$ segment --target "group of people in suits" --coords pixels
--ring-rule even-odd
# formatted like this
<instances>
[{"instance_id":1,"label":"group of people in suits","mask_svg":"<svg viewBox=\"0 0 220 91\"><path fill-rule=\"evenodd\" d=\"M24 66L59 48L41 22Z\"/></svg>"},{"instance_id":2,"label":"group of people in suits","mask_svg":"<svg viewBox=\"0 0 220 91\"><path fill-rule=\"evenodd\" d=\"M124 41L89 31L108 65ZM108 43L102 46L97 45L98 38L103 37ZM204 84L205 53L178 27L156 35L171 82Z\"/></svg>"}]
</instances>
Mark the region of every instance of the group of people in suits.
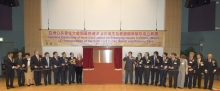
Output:
<instances>
[{"instance_id":1,"label":"group of people in suits","mask_svg":"<svg viewBox=\"0 0 220 91\"><path fill-rule=\"evenodd\" d=\"M25 53L25 57L23 58L22 56L22 52L18 52L18 57L14 59L11 57L13 57L13 53L12 52L8 52L7 56L4 58L6 77L6 85L7 89L14 88L16 88L13 86L14 76L14 70L16 70L17 71L18 83L19 86L25 86L25 79L26 81L28 86L33 85L35 85L32 83L33 77L36 86L42 85L41 82L41 78L43 73L44 80L44 84L47 86L48 84L51 85L51 74L53 71L54 75L54 82L56 86L59 83L61 83L61 85L67 84L67 73L69 73L69 77L68 79L69 84L74 83L75 83L75 76L76 78L76 82L80 84L81 82L82 84L82 75L83 59L81 54L79 53L75 58L73 52L70 53L70 57L66 57L66 53L64 52L63 52L61 57L59 57L57 51L53 52L53 57L50 57L49 53L47 52L45 52L44 57L41 56L38 51L34 51L34 54L31 58L30 53Z\"/></svg>"},{"instance_id":2,"label":"group of people in suits","mask_svg":"<svg viewBox=\"0 0 220 91\"><path fill-rule=\"evenodd\" d=\"M133 57L131 51L127 53L123 59L126 62L125 67L125 84L129 83L128 82L128 77L131 84L133 84L133 71L135 71L135 80L134 84L138 84L142 85L142 79L144 76L144 84L147 85L152 85L159 86L157 85L166 87L166 82L167 75L168 73L169 77L168 83L170 88L174 87L176 89L177 87L181 89L187 86L190 90L191 89L196 87L197 84L198 88L201 88L201 79L203 75L204 77L204 89L210 89L211 91L213 84L214 80L214 76L216 72L218 66L217 65L217 61L214 59L212 54L208 54L208 55L207 59L204 59L202 53L198 53L194 58L195 53L190 51L188 59L185 55L181 55L180 58L177 58L177 54L172 52L170 57L168 57L168 53L164 52L161 57L157 51L155 51L152 56L149 56L149 52L146 52L143 57L142 54L143 53L139 53L138 52L137 57ZM149 78L150 80L152 82L149 82ZM209 81L209 86L207 85L208 83Z\"/></svg>"}]
</instances>

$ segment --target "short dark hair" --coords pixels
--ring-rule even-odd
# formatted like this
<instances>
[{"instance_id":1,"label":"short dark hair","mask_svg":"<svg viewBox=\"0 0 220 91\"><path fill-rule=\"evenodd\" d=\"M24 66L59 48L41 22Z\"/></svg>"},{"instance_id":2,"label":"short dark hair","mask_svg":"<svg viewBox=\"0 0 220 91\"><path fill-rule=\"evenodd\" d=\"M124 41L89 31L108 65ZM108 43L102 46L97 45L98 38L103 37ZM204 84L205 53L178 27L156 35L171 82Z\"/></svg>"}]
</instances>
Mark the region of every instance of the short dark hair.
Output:
<instances>
[{"instance_id":1,"label":"short dark hair","mask_svg":"<svg viewBox=\"0 0 220 91\"><path fill-rule=\"evenodd\" d=\"M169 54L166 52L162 53L166 56Z\"/></svg>"},{"instance_id":2,"label":"short dark hair","mask_svg":"<svg viewBox=\"0 0 220 91\"><path fill-rule=\"evenodd\" d=\"M149 58L150 53L149 55L149 52L144 52L147 53L147 54Z\"/></svg>"},{"instance_id":3,"label":"short dark hair","mask_svg":"<svg viewBox=\"0 0 220 91\"><path fill-rule=\"evenodd\" d=\"M132 54L132 52L131 51L127 52Z\"/></svg>"},{"instance_id":4,"label":"short dark hair","mask_svg":"<svg viewBox=\"0 0 220 91\"><path fill-rule=\"evenodd\" d=\"M171 55L177 56L177 54L175 53L171 53Z\"/></svg>"},{"instance_id":5,"label":"short dark hair","mask_svg":"<svg viewBox=\"0 0 220 91\"><path fill-rule=\"evenodd\" d=\"M62 52L62 55L67 54L64 52Z\"/></svg>"},{"instance_id":6,"label":"short dark hair","mask_svg":"<svg viewBox=\"0 0 220 91\"><path fill-rule=\"evenodd\" d=\"M158 56L159 52L158 54L158 51L153 52Z\"/></svg>"},{"instance_id":7,"label":"short dark hair","mask_svg":"<svg viewBox=\"0 0 220 91\"><path fill-rule=\"evenodd\" d=\"M18 54L23 52L19 51Z\"/></svg>"},{"instance_id":8,"label":"short dark hair","mask_svg":"<svg viewBox=\"0 0 220 91\"><path fill-rule=\"evenodd\" d=\"M8 55L13 54L13 52L9 52L7 53Z\"/></svg>"},{"instance_id":9,"label":"short dark hair","mask_svg":"<svg viewBox=\"0 0 220 91\"><path fill-rule=\"evenodd\" d=\"M201 58L203 58L203 54L201 53L196 54L201 56Z\"/></svg>"},{"instance_id":10,"label":"short dark hair","mask_svg":"<svg viewBox=\"0 0 220 91\"><path fill-rule=\"evenodd\" d=\"M70 55L74 54L75 53L71 52Z\"/></svg>"},{"instance_id":11,"label":"short dark hair","mask_svg":"<svg viewBox=\"0 0 220 91\"><path fill-rule=\"evenodd\" d=\"M49 52L45 52L44 55L50 54L49 53Z\"/></svg>"},{"instance_id":12,"label":"short dark hair","mask_svg":"<svg viewBox=\"0 0 220 91\"><path fill-rule=\"evenodd\" d=\"M142 58L142 53L139 52L138 55L139 53Z\"/></svg>"},{"instance_id":13,"label":"short dark hair","mask_svg":"<svg viewBox=\"0 0 220 91\"><path fill-rule=\"evenodd\" d=\"M181 58L186 59L186 57L183 53L180 57Z\"/></svg>"},{"instance_id":14,"label":"short dark hair","mask_svg":"<svg viewBox=\"0 0 220 91\"><path fill-rule=\"evenodd\" d=\"M58 52L54 51L53 54L54 55Z\"/></svg>"},{"instance_id":15,"label":"short dark hair","mask_svg":"<svg viewBox=\"0 0 220 91\"><path fill-rule=\"evenodd\" d=\"M25 53L25 57L26 55L30 56L30 53Z\"/></svg>"}]
</instances>

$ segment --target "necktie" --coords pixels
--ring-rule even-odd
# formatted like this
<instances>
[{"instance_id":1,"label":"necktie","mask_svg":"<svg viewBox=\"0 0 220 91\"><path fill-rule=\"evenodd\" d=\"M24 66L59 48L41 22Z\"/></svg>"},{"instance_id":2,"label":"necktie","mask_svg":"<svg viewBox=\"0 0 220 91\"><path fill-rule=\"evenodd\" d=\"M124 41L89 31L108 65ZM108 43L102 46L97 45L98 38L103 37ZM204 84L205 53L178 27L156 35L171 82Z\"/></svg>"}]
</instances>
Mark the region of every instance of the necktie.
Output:
<instances>
[{"instance_id":1,"label":"necktie","mask_svg":"<svg viewBox=\"0 0 220 91\"><path fill-rule=\"evenodd\" d=\"M198 59L198 68L199 70L200 60L200 59Z\"/></svg>"},{"instance_id":2,"label":"necktie","mask_svg":"<svg viewBox=\"0 0 220 91\"><path fill-rule=\"evenodd\" d=\"M47 57L48 68L49 66L49 61Z\"/></svg>"},{"instance_id":3,"label":"necktie","mask_svg":"<svg viewBox=\"0 0 220 91\"><path fill-rule=\"evenodd\" d=\"M155 56L154 61L154 65L155 67L156 58Z\"/></svg>"}]
</instances>

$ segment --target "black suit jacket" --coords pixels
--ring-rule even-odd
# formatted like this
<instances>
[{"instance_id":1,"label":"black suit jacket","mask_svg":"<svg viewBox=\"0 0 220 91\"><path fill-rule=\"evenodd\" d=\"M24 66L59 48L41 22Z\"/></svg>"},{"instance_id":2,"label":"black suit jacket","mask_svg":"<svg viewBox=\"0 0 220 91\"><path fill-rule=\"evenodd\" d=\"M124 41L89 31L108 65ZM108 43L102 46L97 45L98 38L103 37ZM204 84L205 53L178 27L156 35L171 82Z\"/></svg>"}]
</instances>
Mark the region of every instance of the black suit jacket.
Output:
<instances>
[{"instance_id":1,"label":"black suit jacket","mask_svg":"<svg viewBox=\"0 0 220 91\"><path fill-rule=\"evenodd\" d=\"M42 60L42 65L44 69L46 65L47 67L49 64L50 69L52 67L51 64L51 59L50 61L51 57L49 57L49 63L47 62L46 57L43 57Z\"/></svg>"},{"instance_id":2,"label":"black suit jacket","mask_svg":"<svg viewBox=\"0 0 220 91\"><path fill-rule=\"evenodd\" d=\"M204 73L205 67L205 60L203 59L200 60L200 63L198 63L198 58L195 62L196 64L195 69L196 73ZM198 67L199 67L199 68L198 69Z\"/></svg>"},{"instance_id":3,"label":"black suit jacket","mask_svg":"<svg viewBox=\"0 0 220 91\"><path fill-rule=\"evenodd\" d=\"M4 57L5 70L6 73L10 73L14 72L14 69L12 69L13 66L17 66L16 65L13 60L14 59L10 60L7 56L5 59Z\"/></svg>"},{"instance_id":4,"label":"black suit jacket","mask_svg":"<svg viewBox=\"0 0 220 91\"><path fill-rule=\"evenodd\" d=\"M61 64L61 70L61 71L65 71L68 70L68 66L66 65L68 62L68 58L66 56L65 60L63 57L60 57L60 60L59 60ZM63 63L64 65L63 67L62 65Z\"/></svg>"},{"instance_id":5,"label":"black suit jacket","mask_svg":"<svg viewBox=\"0 0 220 91\"><path fill-rule=\"evenodd\" d=\"M28 60L26 58L23 59L23 61L22 61L23 63L22 64L24 64L25 66L24 68L27 68L27 65L28 65ZM31 71L33 70L33 67L30 67ZM27 70L24 70L24 72L27 72L28 69ZM31 62L30 62L30 66L31 66ZM31 61L31 60L30 60Z\"/></svg>"},{"instance_id":6,"label":"black suit jacket","mask_svg":"<svg viewBox=\"0 0 220 91\"><path fill-rule=\"evenodd\" d=\"M174 67L174 69L169 69L172 70L178 70L180 65L180 59L176 58L175 58L173 61L171 57L168 61L169 63L168 62L169 66L170 67Z\"/></svg>"},{"instance_id":7,"label":"black suit jacket","mask_svg":"<svg viewBox=\"0 0 220 91\"><path fill-rule=\"evenodd\" d=\"M143 58L141 57L139 61L137 56L135 62L136 62L135 67L141 68L145 68L143 67L145 66L143 62Z\"/></svg>"},{"instance_id":8,"label":"black suit jacket","mask_svg":"<svg viewBox=\"0 0 220 91\"><path fill-rule=\"evenodd\" d=\"M167 66L167 70L169 65L169 58L167 57L165 58L165 60L163 60L163 58L161 58L162 60L160 65L162 65L160 66L161 68L164 69L165 66ZM162 66L162 67L161 66Z\"/></svg>"},{"instance_id":9,"label":"black suit jacket","mask_svg":"<svg viewBox=\"0 0 220 91\"><path fill-rule=\"evenodd\" d=\"M190 58L187 58L188 66L192 66L190 67L194 70L196 67L196 63L197 59L195 58L194 57L191 61ZM188 67L188 69L189 69L189 68Z\"/></svg>"},{"instance_id":10,"label":"black suit jacket","mask_svg":"<svg viewBox=\"0 0 220 91\"><path fill-rule=\"evenodd\" d=\"M41 65L42 67L42 57L43 56L39 55L39 61L36 56L37 55L33 55L31 58L31 65L33 69L35 69L34 66L37 66L39 68Z\"/></svg>"},{"instance_id":11,"label":"black suit jacket","mask_svg":"<svg viewBox=\"0 0 220 91\"><path fill-rule=\"evenodd\" d=\"M217 71L218 68L217 61L214 59L211 60L211 63L209 63L208 58L205 62L205 71L206 69L209 73L211 71L212 73L215 69Z\"/></svg>"},{"instance_id":12,"label":"black suit jacket","mask_svg":"<svg viewBox=\"0 0 220 91\"><path fill-rule=\"evenodd\" d=\"M155 66L160 67L161 61L162 61L160 56L157 56L155 62ZM151 56L151 60L153 67L154 65L154 56Z\"/></svg>"},{"instance_id":13,"label":"black suit jacket","mask_svg":"<svg viewBox=\"0 0 220 91\"><path fill-rule=\"evenodd\" d=\"M77 65L71 64L70 63L71 59L72 60L70 56L68 59L69 67L69 71L73 71L71 70L75 69L75 66ZM76 57L73 57L73 59L76 59Z\"/></svg>"},{"instance_id":14,"label":"black suit jacket","mask_svg":"<svg viewBox=\"0 0 220 91\"><path fill-rule=\"evenodd\" d=\"M145 58L147 57L143 57L143 64L146 66L150 66L149 69L152 65L152 62L150 61L152 61L151 58L152 57Z\"/></svg>"},{"instance_id":15,"label":"black suit jacket","mask_svg":"<svg viewBox=\"0 0 220 91\"><path fill-rule=\"evenodd\" d=\"M15 64L20 66L21 68L23 63L22 61L22 59L23 61L22 56L20 60L18 56L16 59L15 57Z\"/></svg>"},{"instance_id":16,"label":"black suit jacket","mask_svg":"<svg viewBox=\"0 0 220 91\"><path fill-rule=\"evenodd\" d=\"M54 68L54 65L59 66L61 66L61 64L59 60L59 56L57 59L57 61L55 57L52 57L50 60L51 64L50 64L54 69L53 70L54 72L58 72L60 68L61 67Z\"/></svg>"}]
</instances>

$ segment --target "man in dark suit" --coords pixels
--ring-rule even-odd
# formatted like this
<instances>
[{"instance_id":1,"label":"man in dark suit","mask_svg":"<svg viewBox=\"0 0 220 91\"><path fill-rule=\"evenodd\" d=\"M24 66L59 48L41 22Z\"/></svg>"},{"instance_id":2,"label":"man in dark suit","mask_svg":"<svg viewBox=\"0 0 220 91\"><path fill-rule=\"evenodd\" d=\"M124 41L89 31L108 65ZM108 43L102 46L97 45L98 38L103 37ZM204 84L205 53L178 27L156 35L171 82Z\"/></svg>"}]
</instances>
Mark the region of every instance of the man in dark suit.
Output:
<instances>
[{"instance_id":1,"label":"man in dark suit","mask_svg":"<svg viewBox=\"0 0 220 91\"><path fill-rule=\"evenodd\" d=\"M180 64L180 61L177 57L176 59L177 54L176 53L172 53L171 56L172 57L168 60L169 64L169 68L168 66L169 72L169 86L171 89L172 85L172 78L174 78L174 87L176 90L177 84L177 80L178 74L179 70L178 72Z\"/></svg>"},{"instance_id":2,"label":"man in dark suit","mask_svg":"<svg viewBox=\"0 0 220 91\"><path fill-rule=\"evenodd\" d=\"M184 87L188 87L190 90L192 87L192 81L194 69L196 68L196 58L194 58L194 52L190 52L189 57L188 59L187 57L188 67L188 73L185 77L185 80Z\"/></svg>"},{"instance_id":3,"label":"man in dark suit","mask_svg":"<svg viewBox=\"0 0 220 91\"><path fill-rule=\"evenodd\" d=\"M158 86L162 86L166 87L165 83L166 83L167 74L168 70L168 56L167 58L168 53L164 52L162 56L162 57L163 62L162 60L161 65L160 68L161 66L160 73L160 85Z\"/></svg>"},{"instance_id":4,"label":"man in dark suit","mask_svg":"<svg viewBox=\"0 0 220 91\"><path fill-rule=\"evenodd\" d=\"M213 55L212 54L208 54L208 58L206 62L205 60L205 76L204 85L204 89L207 89L207 85L209 80L209 85L208 89L211 90L212 90L212 88L214 80L214 76L218 67L217 62L214 58L213 60Z\"/></svg>"},{"instance_id":5,"label":"man in dark suit","mask_svg":"<svg viewBox=\"0 0 220 91\"><path fill-rule=\"evenodd\" d=\"M204 64L205 62L203 58L203 55L200 53L198 53L197 56L196 66L194 70L193 84L194 89L196 86L196 82L198 79L198 88L201 88L201 80L203 73L204 75L204 69L205 71L204 66Z\"/></svg>"},{"instance_id":6,"label":"man in dark suit","mask_svg":"<svg viewBox=\"0 0 220 91\"><path fill-rule=\"evenodd\" d=\"M34 69L34 75L35 85L37 86L42 85L41 82L41 71L43 67L42 64L42 57L43 56L39 55L39 51L34 51L34 54L31 58L31 65Z\"/></svg>"},{"instance_id":7,"label":"man in dark suit","mask_svg":"<svg viewBox=\"0 0 220 91\"><path fill-rule=\"evenodd\" d=\"M51 85L51 70L52 66L49 64L51 63L50 60L51 59L48 52L47 53L46 51L44 55L46 56L42 58L42 62L43 68L46 70L43 71L44 75L44 83L47 87L47 84Z\"/></svg>"},{"instance_id":8,"label":"man in dark suit","mask_svg":"<svg viewBox=\"0 0 220 91\"><path fill-rule=\"evenodd\" d=\"M139 52L137 58L136 56L135 65L135 84L143 85L142 84L142 78L144 70L144 66L142 56L141 52L140 54Z\"/></svg>"},{"instance_id":9,"label":"man in dark suit","mask_svg":"<svg viewBox=\"0 0 220 91\"><path fill-rule=\"evenodd\" d=\"M144 70L144 82L147 86L149 84L150 70L152 66L151 57L150 59L149 54L150 53L146 52L143 58Z\"/></svg>"},{"instance_id":10,"label":"man in dark suit","mask_svg":"<svg viewBox=\"0 0 220 91\"><path fill-rule=\"evenodd\" d=\"M53 56L50 60L52 68L53 66L54 78L54 82L56 86L58 82L58 80L61 79L57 76L60 74L58 74L60 67L60 63L59 59L58 54L57 52L53 52Z\"/></svg>"},{"instance_id":11,"label":"man in dark suit","mask_svg":"<svg viewBox=\"0 0 220 91\"><path fill-rule=\"evenodd\" d=\"M152 57L151 55L151 60L153 67L152 65L151 72L151 84L152 86L155 82L155 86L157 86L159 81L159 79L160 69L159 69L161 61L162 61L160 56L157 55L159 54L156 50L153 55ZM154 79L155 75L156 72L156 79Z\"/></svg>"},{"instance_id":12,"label":"man in dark suit","mask_svg":"<svg viewBox=\"0 0 220 91\"><path fill-rule=\"evenodd\" d=\"M25 81L24 72L22 69L18 69L15 71L17 71L18 85L20 86L24 86ZM15 64L18 66L16 67L22 68L23 63L22 60L22 52L18 52L18 56L19 57L15 58Z\"/></svg>"},{"instance_id":13,"label":"man in dark suit","mask_svg":"<svg viewBox=\"0 0 220 91\"><path fill-rule=\"evenodd\" d=\"M128 55L125 55L124 59L123 57L123 61L127 62L125 64L125 68L124 66L126 76L125 77L125 84L127 84L128 80L128 76L129 74L130 82L132 85L133 83L133 67L135 58L132 56L132 52L130 51L129 50Z\"/></svg>"},{"instance_id":14,"label":"man in dark suit","mask_svg":"<svg viewBox=\"0 0 220 91\"><path fill-rule=\"evenodd\" d=\"M15 63L14 64L14 59L12 58L13 54L12 52L8 52L7 57L4 58L5 69L6 75L6 85L7 89L14 88L16 88L13 86L14 74L14 69L17 69L17 67ZM9 83L10 80L10 85Z\"/></svg>"},{"instance_id":15,"label":"man in dark suit","mask_svg":"<svg viewBox=\"0 0 220 91\"><path fill-rule=\"evenodd\" d=\"M62 57L60 57L60 62L62 66L61 67L61 85L66 84L67 77L68 63L68 57L67 59L66 54L64 51L62 54Z\"/></svg>"},{"instance_id":16,"label":"man in dark suit","mask_svg":"<svg viewBox=\"0 0 220 91\"><path fill-rule=\"evenodd\" d=\"M75 72L76 68L76 64L75 59L77 58L74 57L74 53L72 52L71 51L70 56L68 60L69 66L69 84L74 83L75 83L75 74L76 70Z\"/></svg>"}]
</instances>

